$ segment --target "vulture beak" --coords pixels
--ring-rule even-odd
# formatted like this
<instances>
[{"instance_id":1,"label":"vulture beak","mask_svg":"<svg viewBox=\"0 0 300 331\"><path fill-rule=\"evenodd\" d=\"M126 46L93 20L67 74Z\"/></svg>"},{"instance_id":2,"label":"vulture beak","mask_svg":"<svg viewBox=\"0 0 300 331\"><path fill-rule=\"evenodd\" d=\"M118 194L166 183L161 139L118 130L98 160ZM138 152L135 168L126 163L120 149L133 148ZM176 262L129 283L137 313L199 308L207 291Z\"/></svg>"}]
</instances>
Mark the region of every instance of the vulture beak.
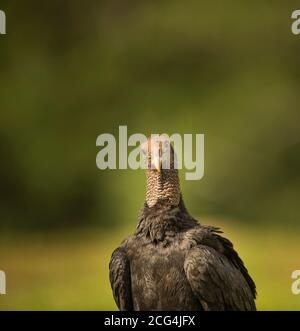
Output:
<instances>
[{"instance_id":1,"label":"vulture beak","mask_svg":"<svg viewBox=\"0 0 300 331\"><path fill-rule=\"evenodd\" d=\"M152 162L153 167L160 173L162 169L162 165L161 158L158 156L154 156Z\"/></svg>"},{"instance_id":2,"label":"vulture beak","mask_svg":"<svg viewBox=\"0 0 300 331\"><path fill-rule=\"evenodd\" d=\"M142 144L141 145L141 149L144 155L151 155L151 169L156 169L160 174L162 170L162 145L160 141L159 145L159 148L153 151L153 154L151 154L152 143L148 140Z\"/></svg>"},{"instance_id":3,"label":"vulture beak","mask_svg":"<svg viewBox=\"0 0 300 331\"><path fill-rule=\"evenodd\" d=\"M158 155L157 154L153 156L153 160L152 161L155 169L160 173L162 169L162 143L160 140L159 144Z\"/></svg>"}]
</instances>

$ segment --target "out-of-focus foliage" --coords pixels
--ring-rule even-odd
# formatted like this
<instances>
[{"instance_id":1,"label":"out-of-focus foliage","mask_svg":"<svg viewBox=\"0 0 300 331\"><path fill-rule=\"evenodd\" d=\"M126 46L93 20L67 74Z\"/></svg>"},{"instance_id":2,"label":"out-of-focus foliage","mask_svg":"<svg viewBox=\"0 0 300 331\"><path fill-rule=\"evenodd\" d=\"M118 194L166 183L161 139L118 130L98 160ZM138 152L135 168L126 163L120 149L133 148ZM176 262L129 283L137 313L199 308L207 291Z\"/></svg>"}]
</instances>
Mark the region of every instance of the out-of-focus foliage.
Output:
<instances>
[{"instance_id":1,"label":"out-of-focus foliage","mask_svg":"<svg viewBox=\"0 0 300 331\"><path fill-rule=\"evenodd\" d=\"M300 132L299 127L300 39L290 31L293 2L275 1L269 2L253 1L246 3L235 1L156 1L39 1L29 0L25 2L1 1L1 7L7 15L7 35L0 38L0 198L1 226L32 228L84 225L93 223L105 226L133 220L138 206L143 202L144 176L141 171L101 171L96 168L96 137L103 132L117 133L119 124L127 125L130 133L205 133L205 178L198 182L183 182L184 195L193 214L225 214L269 224L296 224L299 212L300 176Z\"/></svg>"},{"instance_id":2,"label":"out-of-focus foliage","mask_svg":"<svg viewBox=\"0 0 300 331\"><path fill-rule=\"evenodd\" d=\"M130 133L205 133L205 177L199 181L185 181L181 171L181 184L188 209L203 222L222 226L239 251L258 287L258 309L299 309L299 298L291 293L291 271L300 268L298 255L300 176L300 92L300 37L291 33L291 12L299 7L299 1L171 1L120 1L31 0L23 1L1 0L0 7L7 16L7 34L0 37L0 267L7 273L9 295L1 296L1 309L115 309L108 281L108 262L112 251L124 236L133 231L139 206L143 204L145 179L143 171L121 170L100 171L96 167L96 139L99 134L107 132L118 135L118 125L127 125Z\"/></svg>"}]
</instances>

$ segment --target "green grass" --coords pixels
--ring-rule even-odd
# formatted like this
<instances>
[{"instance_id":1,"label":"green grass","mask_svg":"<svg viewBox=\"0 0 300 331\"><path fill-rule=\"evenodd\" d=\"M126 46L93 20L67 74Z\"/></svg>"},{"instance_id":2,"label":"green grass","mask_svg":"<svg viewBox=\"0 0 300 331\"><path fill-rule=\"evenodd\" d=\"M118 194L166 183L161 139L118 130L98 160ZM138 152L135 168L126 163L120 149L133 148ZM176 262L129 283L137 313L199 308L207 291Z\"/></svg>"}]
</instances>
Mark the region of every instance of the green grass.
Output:
<instances>
[{"instance_id":1,"label":"green grass","mask_svg":"<svg viewBox=\"0 0 300 331\"><path fill-rule=\"evenodd\" d=\"M7 295L0 296L0 309L10 310L14 309L39 310L45 309L50 310L112 310L116 309L111 293L108 277L108 263L112 251L127 234L133 231L133 228L120 231L110 232L102 232L98 230L93 230L78 232L64 232L46 235L11 235L1 239L0 250L0 269L6 271L7 281ZM204 219L204 223L214 224L222 227L226 236L232 240L256 282L258 291L257 307L262 310L300 310L300 295L296 296L291 293L291 274L293 270L300 268L298 235L292 233L284 234L279 231L271 230L266 231L250 229L242 226L238 223L230 223L218 220Z\"/></svg>"}]
</instances>

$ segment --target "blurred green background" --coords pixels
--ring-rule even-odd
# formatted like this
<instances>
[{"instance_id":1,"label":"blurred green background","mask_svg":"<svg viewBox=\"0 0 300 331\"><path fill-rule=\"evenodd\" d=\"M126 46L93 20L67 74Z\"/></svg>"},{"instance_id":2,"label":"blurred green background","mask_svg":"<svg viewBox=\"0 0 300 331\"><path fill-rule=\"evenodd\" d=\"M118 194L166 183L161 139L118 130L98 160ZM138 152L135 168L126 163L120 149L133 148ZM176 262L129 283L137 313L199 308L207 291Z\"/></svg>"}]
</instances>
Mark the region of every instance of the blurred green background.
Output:
<instances>
[{"instance_id":1,"label":"blurred green background","mask_svg":"<svg viewBox=\"0 0 300 331\"><path fill-rule=\"evenodd\" d=\"M300 295L296 296L291 293L291 272L300 268L299 220L300 172L300 92L300 37L291 33L291 13L300 6L298 1L183 1L42 1L32 0L22 2L1 0L0 7L7 15L7 35L0 35L0 267L7 274L7 295L0 297L0 309L116 309L108 281L108 263L111 253L123 238L134 231L138 211L144 200L145 175L142 170L100 170L96 168L96 137L102 133L118 134L118 125L127 125L130 133L205 133L205 177L199 181L185 181L181 171L183 193L188 210L203 223L220 226L234 243L257 284L259 309L300 309Z\"/></svg>"}]
</instances>

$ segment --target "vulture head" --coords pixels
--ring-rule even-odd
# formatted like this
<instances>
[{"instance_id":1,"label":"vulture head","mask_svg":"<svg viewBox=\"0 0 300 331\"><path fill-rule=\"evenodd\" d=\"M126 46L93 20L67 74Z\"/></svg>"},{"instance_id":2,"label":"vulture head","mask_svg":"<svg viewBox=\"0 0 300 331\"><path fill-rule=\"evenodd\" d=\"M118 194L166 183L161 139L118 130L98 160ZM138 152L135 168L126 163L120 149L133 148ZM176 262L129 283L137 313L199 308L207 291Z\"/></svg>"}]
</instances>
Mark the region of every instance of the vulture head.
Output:
<instances>
[{"instance_id":1,"label":"vulture head","mask_svg":"<svg viewBox=\"0 0 300 331\"><path fill-rule=\"evenodd\" d=\"M164 205L175 206L179 204L181 197L179 182L178 171L176 165L176 155L169 139L163 136L158 135L148 139L148 140L140 146L145 156L146 166L147 187L146 188L146 203L150 208L159 203L163 203Z\"/></svg>"}]
</instances>

